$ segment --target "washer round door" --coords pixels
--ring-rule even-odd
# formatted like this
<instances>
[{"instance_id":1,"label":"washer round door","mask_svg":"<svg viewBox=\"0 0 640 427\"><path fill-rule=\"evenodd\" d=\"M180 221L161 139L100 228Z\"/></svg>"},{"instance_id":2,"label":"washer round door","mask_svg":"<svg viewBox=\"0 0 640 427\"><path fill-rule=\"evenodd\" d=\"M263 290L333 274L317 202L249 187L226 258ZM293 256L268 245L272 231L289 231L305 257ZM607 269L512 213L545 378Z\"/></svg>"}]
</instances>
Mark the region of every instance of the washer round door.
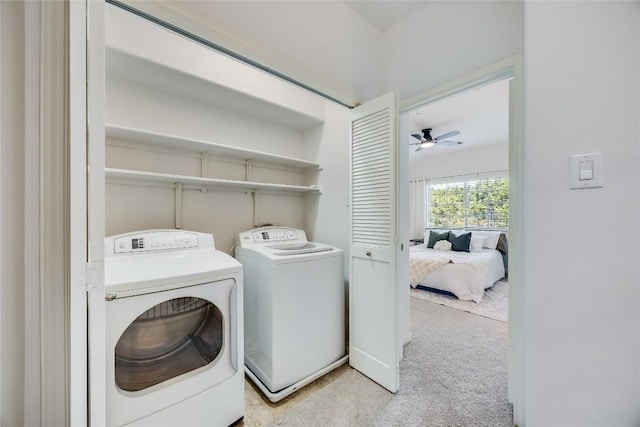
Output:
<instances>
[{"instance_id":1,"label":"washer round door","mask_svg":"<svg viewBox=\"0 0 640 427\"><path fill-rule=\"evenodd\" d=\"M107 410L108 424L120 425L167 407L225 381L238 371L238 325L238 289L235 278L228 278L223 280L182 288L115 299L106 303L107 337Z\"/></svg>"}]
</instances>

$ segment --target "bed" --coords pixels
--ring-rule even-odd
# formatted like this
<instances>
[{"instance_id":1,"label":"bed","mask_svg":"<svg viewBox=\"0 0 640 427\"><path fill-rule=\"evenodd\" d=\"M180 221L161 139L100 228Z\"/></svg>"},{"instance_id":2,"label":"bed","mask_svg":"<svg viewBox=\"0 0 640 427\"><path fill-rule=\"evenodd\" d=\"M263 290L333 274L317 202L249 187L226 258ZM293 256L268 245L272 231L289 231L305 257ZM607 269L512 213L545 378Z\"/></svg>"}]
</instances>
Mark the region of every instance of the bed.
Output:
<instances>
[{"instance_id":1,"label":"bed","mask_svg":"<svg viewBox=\"0 0 640 427\"><path fill-rule=\"evenodd\" d=\"M486 289L505 276L504 244L497 250L499 235L482 238L482 244L479 237L474 248L467 244L467 250L438 250L438 242L429 241L428 232L424 244L410 247L410 283L412 287L429 288L452 293L459 299L473 301L480 304ZM467 233L461 232L450 232L454 242L457 237ZM480 236L482 232L472 232L475 236ZM445 245L440 244L440 249ZM426 247L431 243L431 247Z\"/></svg>"}]
</instances>

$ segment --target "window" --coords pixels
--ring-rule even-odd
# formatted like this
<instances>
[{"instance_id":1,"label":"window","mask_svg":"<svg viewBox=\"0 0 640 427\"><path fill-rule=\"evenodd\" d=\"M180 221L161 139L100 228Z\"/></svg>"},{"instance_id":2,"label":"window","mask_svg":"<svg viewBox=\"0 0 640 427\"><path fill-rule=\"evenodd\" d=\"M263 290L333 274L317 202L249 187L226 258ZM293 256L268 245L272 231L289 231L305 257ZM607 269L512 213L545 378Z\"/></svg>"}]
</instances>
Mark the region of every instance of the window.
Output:
<instances>
[{"instance_id":1,"label":"window","mask_svg":"<svg viewBox=\"0 0 640 427\"><path fill-rule=\"evenodd\" d=\"M488 179L478 179L459 182L426 184L426 226L433 228L508 228L508 178L490 178Z\"/></svg>"}]
</instances>

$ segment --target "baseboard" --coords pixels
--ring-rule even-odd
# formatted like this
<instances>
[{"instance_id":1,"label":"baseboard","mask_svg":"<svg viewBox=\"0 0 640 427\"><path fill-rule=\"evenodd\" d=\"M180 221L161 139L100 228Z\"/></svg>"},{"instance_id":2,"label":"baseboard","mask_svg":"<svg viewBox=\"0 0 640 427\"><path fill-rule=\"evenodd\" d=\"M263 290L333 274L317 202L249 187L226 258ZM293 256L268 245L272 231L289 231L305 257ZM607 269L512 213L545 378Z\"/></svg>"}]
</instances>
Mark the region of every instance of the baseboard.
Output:
<instances>
[{"instance_id":1,"label":"baseboard","mask_svg":"<svg viewBox=\"0 0 640 427\"><path fill-rule=\"evenodd\" d=\"M409 343L412 339L412 334L413 333L409 332L404 336L403 341L403 345L405 345Z\"/></svg>"}]
</instances>

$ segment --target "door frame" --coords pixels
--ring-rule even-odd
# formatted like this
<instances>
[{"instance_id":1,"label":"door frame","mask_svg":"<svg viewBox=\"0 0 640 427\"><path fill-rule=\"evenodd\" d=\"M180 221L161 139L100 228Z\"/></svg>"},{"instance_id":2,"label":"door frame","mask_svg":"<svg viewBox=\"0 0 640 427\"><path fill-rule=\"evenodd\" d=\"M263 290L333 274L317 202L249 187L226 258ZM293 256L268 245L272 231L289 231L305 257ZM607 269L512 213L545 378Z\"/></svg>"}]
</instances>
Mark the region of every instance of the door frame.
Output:
<instances>
[{"instance_id":1,"label":"door frame","mask_svg":"<svg viewBox=\"0 0 640 427\"><path fill-rule=\"evenodd\" d=\"M509 322L508 399L514 406L514 424L523 425L525 418L525 351L524 323L526 318L525 307L525 294L523 274L524 174L524 142L523 137L524 115L524 103L523 54L518 54L510 57L434 87L400 102L399 111L403 125L399 131L401 140L408 138L409 129L406 129L408 113L416 109L438 101L488 84L507 79L511 79L509 91L509 237L509 256L508 260L509 282ZM409 311L409 287L406 287L404 299L408 302L405 310Z\"/></svg>"},{"instance_id":2,"label":"door frame","mask_svg":"<svg viewBox=\"0 0 640 427\"><path fill-rule=\"evenodd\" d=\"M65 415L68 425L104 425L106 418L105 360L104 281L103 263L104 239L104 80L104 2L85 1L69 2L65 7L66 20L63 26L68 35L66 48L68 65L66 71L67 87L66 112L68 119L68 163L66 167L68 192L63 202L68 206L68 223L65 233L69 238L65 264L69 266L66 314L67 318L66 333L66 365L68 369L65 392L66 408ZM54 409L59 412L59 405Z\"/></svg>"},{"instance_id":3,"label":"door frame","mask_svg":"<svg viewBox=\"0 0 640 427\"><path fill-rule=\"evenodd\" d=\"M86 140L86 161L88 169L85 174L87 192L86 201L86 231L84 244L87 249L86 288L85 300L86 318L86 336L88 396L88 425L104 425L106 421L106 314L104 287L105 194L105 124L106 120L105 107L106 92L105 41L105 2L86 1L86 75L86 108L85 112Z\"/></svg>"}]
</instances>

